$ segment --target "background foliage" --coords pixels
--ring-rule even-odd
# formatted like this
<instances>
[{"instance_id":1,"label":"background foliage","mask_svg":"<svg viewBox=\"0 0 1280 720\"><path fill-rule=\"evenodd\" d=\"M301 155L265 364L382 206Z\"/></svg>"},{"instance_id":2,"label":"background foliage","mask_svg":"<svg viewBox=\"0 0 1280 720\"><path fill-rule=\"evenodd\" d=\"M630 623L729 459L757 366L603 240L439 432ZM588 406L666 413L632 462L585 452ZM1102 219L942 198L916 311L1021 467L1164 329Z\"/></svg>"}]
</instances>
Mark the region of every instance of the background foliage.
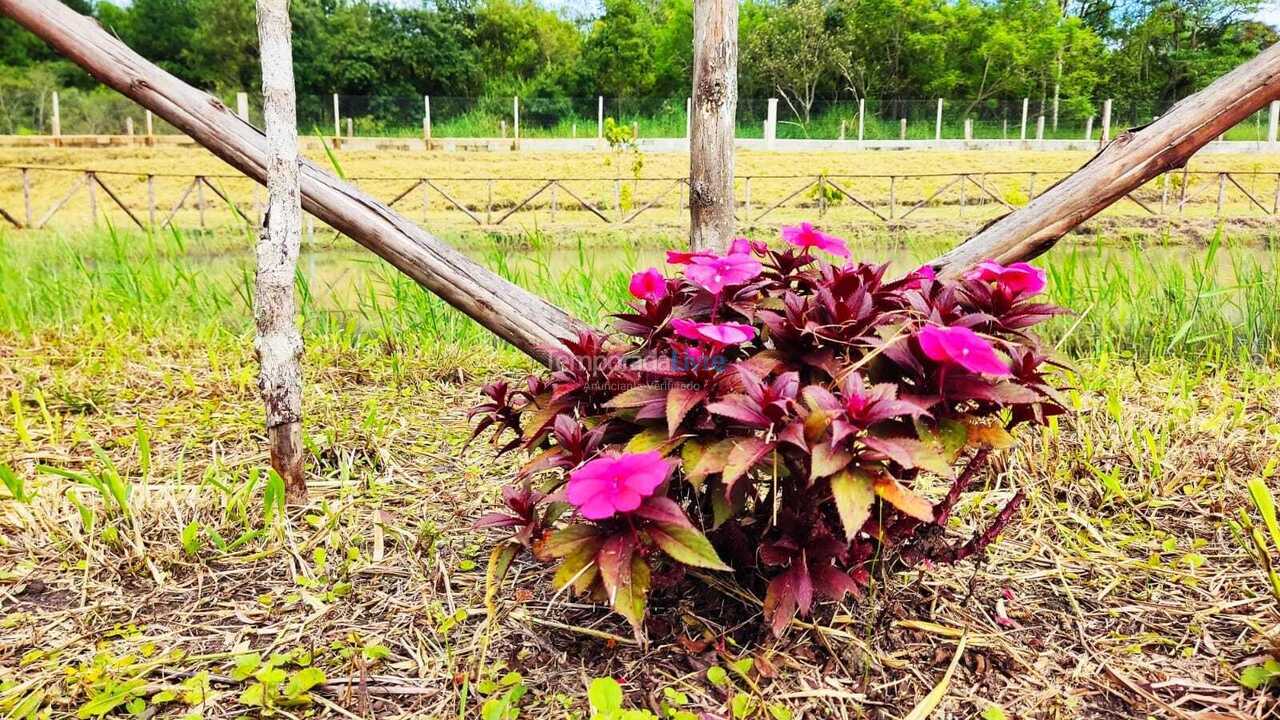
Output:
<instances>
[{"instance_id":1,"label":"background foliage","mask_svg":"<svg viewBox=\"0 0 1280 720\"><path fill-rule=\"evenodd\" d=\"M1065 114L1092 115L1100 98L1115 98L1119 106L1161 112L1171 102L1199 88L1277 39L1276 30L1251 19L1261 0L1067 0L1062 6L1054 0L746 0L740 9L741 97L781 96L793 119L803 123L824 103L870 98L890 99L963 98L965 116L1031 98L1037 113L1045 112L1057 89ZM608 96L682 98L688 94L692 48L692 0L607 0L590 12L573 18L529 0L440 0L419 5L361 0L293 0L296 78L300 96L347 95L386 96L465 96L507 103L513 93L533 99ZM134 0L125 6L94 0L65 0L79 11L90 13L141 54L188 81L215 92L254 91L259 85L253 0ZM0 21L0 116L17 97L41 99L58 86L93 90L93 80L5 18Z\"/></svg>"}]
</instances>

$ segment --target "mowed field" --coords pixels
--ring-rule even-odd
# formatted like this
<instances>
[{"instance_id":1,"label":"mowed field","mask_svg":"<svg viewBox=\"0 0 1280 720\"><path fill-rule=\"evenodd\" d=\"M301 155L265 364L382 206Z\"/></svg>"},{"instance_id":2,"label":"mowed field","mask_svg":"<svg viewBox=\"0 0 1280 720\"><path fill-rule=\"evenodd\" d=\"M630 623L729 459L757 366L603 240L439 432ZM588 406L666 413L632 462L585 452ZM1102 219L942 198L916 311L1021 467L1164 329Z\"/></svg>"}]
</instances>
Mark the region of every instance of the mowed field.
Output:
<instances>
[{"instance_id":1,"label":"mowed field","mask_svg":"<svg viewBox=\"0 0 1280 720\"><path fill-rule=\"evenodd\" d=\"M143 233L99 191L96 231L83 187L40 232L0 227L0 594L0 717L369 717L587 720L591 679L616 678L627 706L667 719L1182 718L1248 720L1280 714L1276 691L1245 686L1280 655L1280 608L1268 582L1265 531L1246 484L1260 481L1275 495L1280 455L1280 253L1274 217L1217 231L1210 212L1190 221L1207 243L1167 242L1157 226L1129 235L1129 214L1034 261L1048 273L1047 299L1072 311L1039 328L1063 371L1054 376L1070 411L1044 428L1025 428L960 502L945 531L952 541L971 538L1018 489L1028 493L1022 512L983 556L954 566L922 566L877 576L865 597L824 604L779 640L761 622L762 592L714 578L654 590L649 645L636 644L625 622L603 605L552 590L553 567L518 558L501 588L488 589L486 563L501 534L473 529L521 462L470 438L468 410L493 378L519 383L534 364L373 255L320 229L304 244L297 283L304 343L304 443L310 503L282 514L268 499L264 432L253 345L253 232L206 188L205 227L239 232L199 232L199 209L180 210L173 232ZM338 166L360 184L387 201L422 176L464 178L396 204L498 273L603 328L628 300L628 277L685 242L676 195L656 223L607 224L544 205L497 226L442 207L439 189L475 187L484 214L489 180L508 210L538 185L512 177L593 177L606 201L634 158L603 154L337 153ZM1041 182L1088 159L1075 154L883 153L805 156L742 153L738 175L750 173L757 214L761 187L797 188L799 178L765 180L765 174L898 174L894 193L910 188L905 173L1029 171ZM919 211L927 220L854 239L853 257L913 269L1005 205L960 205L958 193ZM0 163L185 175L231 173L216 159L192 149L0 150ZM776 221L816 219L857 232L885 225L856 219L856 204L823 205L810 196L744 231L777 243ZM1270 198L1280 158L1211 155L1193 160L1192 170L1265 171L1257 196ZM42 213L66 195L74 176L33 170L33 205ZM133 209L148 207L143 176L104 174L101 179ZM0 168L0 208L23 213L20 173ZM684 155L644 156L644 177L684 174ZM184 191L180 178L154 178L161 216ZM213 179L235 201L252 203L255 190L245 180ZM1214 207L1217 176L1195 190ZM929 482L919 492L938 499L943 488Z\"/></svg>"},{"instance_id":2,"label":"mowed field","mask_svg":"<svg viewBox=\"0 0 1280 720\"><path fill-rule=\"evenodd\" d=\"M553 227L607 231L680 227L687 221L686 188L678 180L689 173L686 153L565 152L561 153L491 152L335 151L331 160L319 145L309 141L313 161L326 169L339 170L368 192L432 229L525 232ZM808 219L851 232L888 227L963 232L1024 203L1090 159L1082 152L884 151L808 153L745 152L738 152L736 193L741 226L751 229ZM23 223L57 229L89 227L94 217L122 228L134 223L101 188L89 194L76 170L98 170L100 182L144 224L171 222L177 228L237 227L256 220L265 192L202 148L141 146L90 148L0 148L0 207ZM1185 178L1180 172L1154 181L1104 213L1108 229L1149 228L1171 222L1212 223L1220 214L1242 229L1265 228L1273 217L1280 184L1280 153L1203 155L1193 158ZM30 167L26 200L20 167ZM210 186L192 185L196 174L209 178ZM821 192L814 182L824 176ZM236 204L235 212L220 195Z\"/></svg>"}]
</instances>

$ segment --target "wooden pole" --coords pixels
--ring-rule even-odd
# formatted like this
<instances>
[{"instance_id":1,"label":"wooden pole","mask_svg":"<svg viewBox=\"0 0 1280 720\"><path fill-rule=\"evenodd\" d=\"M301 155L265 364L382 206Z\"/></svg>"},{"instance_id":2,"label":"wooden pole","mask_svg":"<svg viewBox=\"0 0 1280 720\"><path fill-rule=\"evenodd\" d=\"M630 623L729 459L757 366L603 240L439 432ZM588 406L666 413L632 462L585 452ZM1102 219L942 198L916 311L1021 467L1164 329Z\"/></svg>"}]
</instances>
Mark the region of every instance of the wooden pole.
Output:
<instances>
[{"instance_id":1,"label":"wooden pole","mask_svg":"<svg viewBox=\"0 0 1280 720\"><path fill-rule=\"evenodd\" d=\"M900 118L900 140L905 141L907 138L907 118Z\"/></svg>"},{"instance_id":2,"label":"wooden pole","mask_svg":"<svg viewBox=\"0 0 1280 720\"><path fill-rule=\"evenodd\" d=\"M1103 106L1101 136L1101 143L1104 145L1110 141L1111 116L1112 106L1112 99L1106 99Z\"/></svg>"},{"instance_id":3,"label":"wooden pole","mask_svg":"<svg viewBox=\"0 0 1280 720\"><path fill-rule=\"evenodd\" d=\"M1021 208L993 221L964 243L930 263L944 276L954 277L982 260L991 259L1004 263L1036 257L1052 247L1065 233L1161 174L1184 165L1195 152L1225 131L1280 97L1280 42L1223 76L1204 89L1178 102L1160 118L1137 131L1125 131L1081 168ZM1109 107L1104 106L1104 118L1109 120Z\"/></svg>"},{"instance_id":4,"label":"wooden pole","mask_svg":"<svg viewBox=\"0 0 1280 720\"><path fill-rule=\"evenodd\" d=\"M31 229L33 220L32 207L30 193L30 185L29 170L25 167L20 170L23 191L24 211L24 226Z\"/></svg>"},{"instance_id":5,"label":"wooden pole","mask_svg":"<svg viewBox=\"0 0 1280 720\"><path fill-rule=\"evenodd\" d=\"M588 327L562 310L494 274L349 183L340 180L306 159L299 160L303 209L368 248L414 280L519 349L544 362L550 362L553 352L563 347L559 339L573 337ZM140 57L92 19L79 14L56 0L0 0L0 11L51 45L56 51L90 71L95 78L152 111L242 173L262 184L266 177L266 143L262 133L219 106L212 97L189 86Z\"/></svg>"},{"instance_id":6,"label":"wooden pole","mask_svg":"<svg viewBox=\"0 0 1280 720\"><path fill-rule=\"evenodd\" d=\"M737 92L738 8L737 0L694 0L693 114L690 149L690 245L695 250L724 248L734 233L734 139Z\"/></svg>"},{"instance_id":7,"label":"wooden pole","mask_svg":"<svg viewBox=\"0 0 1280 720\"><path fill-rule=\"evenodd\" d=\"M1045 128L1045 116L1040 114L1037 118L1036 135L1036 140L1041 143L1044 140Z\"/></svg>"},{"instance_id":8,"label":"wooden pole","mask_svg":"<svg viewBox=\"0 0 1280 720\"><path fill-rule=\"evenodd\" d=\"M301 223L295 95L288 0L257 0L258 30L261 54L264 123L266 130L268 209L257 243L254 309L256 329L255 348L260 365L259 386L264 401L271 466L284 480L286 499L290 504L304 504L307 494L302 459L302 337L294 319L297 312L294 285L301 240Z\"/></svg>"},{"instance_id":9,"label":"wooden pole","mask_svg":"<svg viewBox=\"0 0 1280 720\"><path fill-rule=\"evenodd\" d=\"M146 144L150 145L154 145L154 134L153 115L149 108L145 113Z\"/></svg>"},{"instance_id":10,"label":"wooden pole","mask_svg":"<svg viewBox=\"0 0 1280 720\"><path fill-rule=\"evenodd\" d=\"M1090 115L1087 120L1084 138L1087 141L1091 141L1092 137L1094 120L1094 116Z\"/></svg>"}]
</instances>

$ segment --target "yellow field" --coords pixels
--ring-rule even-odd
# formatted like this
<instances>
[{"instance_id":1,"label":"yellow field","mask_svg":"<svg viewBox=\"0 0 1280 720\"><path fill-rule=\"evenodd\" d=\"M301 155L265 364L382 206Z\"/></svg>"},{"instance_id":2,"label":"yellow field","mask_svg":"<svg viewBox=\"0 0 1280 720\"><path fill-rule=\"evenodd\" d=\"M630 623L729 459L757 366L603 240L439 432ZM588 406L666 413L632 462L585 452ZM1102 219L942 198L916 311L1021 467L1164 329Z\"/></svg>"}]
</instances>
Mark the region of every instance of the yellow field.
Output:
<instances>
[{"instance_id":1,"label":"yellow field","mask_svg":"<svg viewBox=\"0 0 1280 720\"><path fill-rule=\"evenodd\" d=\"M499 230L675 228L685 223L685 188L676 179L687 175L688 155L677 153L644 153L638 177L632 172L636 156L595 153L340 151L335 154L344 173L377 198L388 202L411 188L395 207L432 229L495 228ZM891 218L896 226L965 230L1021 204L1088 160L1088 152L881 151L812 153L742 152L737 155L739 217L745 228L813 218L831 227L881 227ZM175 227L233 227L241 222L214 189L227 196L253 222L264 192L202 148L140 146L103 148L0 148L0 206L19 221L59 230L88 227L94 214L120 227L133 224L101 187L88 192L76 170L99 170L99 180L145 224L166 221L185 193L185 202L172 216ZM1142 225L1160 224L1157 215L1205 220L1217 216L1219 184L1223 184L1222 216L1258 225L1274 210L1280 181L1280 154L1204 154L1192 160L1184 193L1181 172L1153 182L1135 194L1139 202L1122 202L1106 214ZM24 200L19 166L39 168L28 171L30 213ZM563 180L520 205L551 178ZM312 159L326 168L332 165L322 152L311 152ZM196 174L210 177L210 187L191 184ZM600 212L604 219L587 210L574 195ZM819 175L825 176L823 193L813 184ZM1229 171L1241 187L1217 174ZM50 217L48 212L66 197L66 203ZM151 202L146 175L152 175ZM414 186L423 177L432 183Z\"/></svg>"}]
</instances>

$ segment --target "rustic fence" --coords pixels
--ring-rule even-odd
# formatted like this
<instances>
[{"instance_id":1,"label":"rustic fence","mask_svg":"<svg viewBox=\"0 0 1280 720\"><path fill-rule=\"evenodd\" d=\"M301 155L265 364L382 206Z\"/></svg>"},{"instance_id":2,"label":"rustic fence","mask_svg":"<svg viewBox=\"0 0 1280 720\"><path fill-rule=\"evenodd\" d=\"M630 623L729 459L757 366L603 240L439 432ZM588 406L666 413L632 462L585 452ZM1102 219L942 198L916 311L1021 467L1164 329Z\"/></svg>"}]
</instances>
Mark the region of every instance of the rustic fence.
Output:
<instances>
[{"instance_id":1,"label":"rustic fence","mask_svg":"<svg viewBox=\"0 0 1280 720\"><path fill-rule=\"evenodd\" d=\"M349 178L367 192L430 227L487 229L595 226L623 230L637 226L683 228L687 220L688 180L682 177L638 178L578 177L380 177ZM239 174L195 174L2 165L0 169L0 219L15 229L78 229L106 223L145 230L254 228L261 220L266 192ZM736 178L737 218L742 227L767 226L816 219L833 226L863 225L903 227L946 222L970 224L995 217L1027 203L1068 173L1008 172L885 174L752 175ZM1280 215L1280 172L1230 172L1178 170L1158 177L1107 210L1105 215L1156 218L1274 218ZM307 219L308 232L314 233L314 221Z\"/></svg>"}]
</instances>

